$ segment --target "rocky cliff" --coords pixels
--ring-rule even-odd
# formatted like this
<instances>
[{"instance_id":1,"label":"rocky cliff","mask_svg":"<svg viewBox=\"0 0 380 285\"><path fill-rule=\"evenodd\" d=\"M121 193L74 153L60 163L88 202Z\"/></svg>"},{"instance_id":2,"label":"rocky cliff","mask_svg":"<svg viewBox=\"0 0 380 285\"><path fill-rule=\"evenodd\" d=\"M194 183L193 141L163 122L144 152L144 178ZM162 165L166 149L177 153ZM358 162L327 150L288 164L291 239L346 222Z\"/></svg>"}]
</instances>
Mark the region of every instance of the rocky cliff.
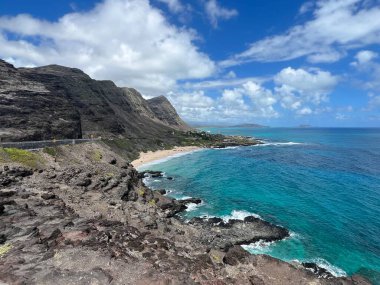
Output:
<instances>
[{"instance_id":1,"label":"rocky cliff","mask_svg":"<svg viewBox=\"0 0 380 285\"><path fill-rule=\"evenodd\" d=\"M186 124L179 116L176 111L167 98L163 96L160 96L147 100L148 105L150 108L154 113L157 118L168 125L172 126L179 129L182 129L186 128Z\"/></svg>"},{"instance_id":2,"label":"rocky cliff","mask_svg":"<svg viewBox=\"0 0 380 285\"><path fill-rule=\"evenodd\" d=\"M33 68L21 68L17 69L4 61L0 60L0 137L2 141L39 140L57 138L75 138L95 136L101 136L105 138L125 137L131 139L146 139L151 140L164 139L175 130L189 130L188 126L181 120L169 101L161 97L147 101L135 90L131 88L120 88L110 81L95 81L79 69L71 68L55 65Z\"/></svg>"}]
</instances>

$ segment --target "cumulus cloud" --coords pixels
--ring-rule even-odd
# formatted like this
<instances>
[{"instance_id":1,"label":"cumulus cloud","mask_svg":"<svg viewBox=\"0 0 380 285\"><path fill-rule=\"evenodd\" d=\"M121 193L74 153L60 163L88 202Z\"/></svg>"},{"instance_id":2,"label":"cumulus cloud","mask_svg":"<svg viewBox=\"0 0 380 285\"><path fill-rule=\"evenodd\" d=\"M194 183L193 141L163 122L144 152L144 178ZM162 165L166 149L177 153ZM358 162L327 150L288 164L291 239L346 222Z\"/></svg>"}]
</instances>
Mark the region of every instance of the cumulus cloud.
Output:
<instances>
[{"instance_id":1,"label":"cumulus cloud","mask_svg":"<svg viewBox=\"0 0 380 285\"><path fill-rule=\"evenodd\" d=\"M282 108L290 111L297 116L303 116L330 112L333 110L325 104L329 101L329 95L337 84L340 78L329 72L314 68L305 70L307 69L287 67L283 69L270 79L256 78L242 80L237 78L214 81L204 82L188 85L193 92L180 92L171 94L170 99L181 115L186 119L193 121L199 120L204 121L214 118L218 118L218 120L237 119L241 121L254 120L258 118L266 118L264 119L276 118L280 116ZM213 98L209 97L203 90L212 89ZM350 106L341 111L352 111L352 107Z\"/></svg>"},{"instance_id":2,"label":"cumulus cloud","mask_svg":"<svg viewBox=\"0 0 380 285\"><path fill-rule=\"evenodd\" d=\"M215 115L215 107L216 105L215 100L208 96L207 97L202 89L198 91L188 92L170 92L166 95L178 112L185 120L190 121L207 121Z\"/></svg>"},{"instance_id":3,"label":"cumulus cloud","mask_svg":"<svg viewBox=\"0 0 380 285\"><path fill-rule=\"evenodd\" d=\"M356 56L355 57L360 65L361 64L367 63L371 61L377 57L378 55L378 54L372 51L368 50L365 50L358 52Z\"/></svg>"},{"instance_id":4,"label":"cumulus cloud","mask_svg":"<svg viewBox=\"0 0 380 285\"><path fill-rule=\"evenodd\" d=\"M253 43L247 50L221 63L222 66L230 66L250 61L270 62L290 60L301 57L306 57L311 62L333 62L338 60L345 55L347 50L364 46L371 44L380 44L380 7L377 1L359 0L318 0L315 5L315 9L313 13L313 18L301 25L294 26L282 34L268 37ZM301 8L301 12L306 12L311 6L309 4Z\"/></svg>"},{"instance_id":5,"label":"cumulus cloud","mask_svg":"<svg viewBox=\"0 0 380 285\"><path fill-rule=\"evenodd\" d=\"M228 9L221 6L219 4L216 0L207 0L205 3L205 10L210 22L214 28L218 28L218 21L221 20L227 20L238 15L238 14L237 10L233 9Z\"/></svg>"},{"instance_id":6,"label":"cumulus cloud","mask_svg":"<svg viewBox=\"0 0 380 285\"><path fill-rule=\"evenodd\" d=\"M309 115L313 113L311 109L309 107L305 107L299 110L297 110L297 114L300 115Z\"/></svg>"},{"instance_id":7,"label":"cumulus cloud","mask_svg":"<svg viewBox=\"0 0 380 285\"><path fill-rule=\"evenodd\" d=\"M191 92L185 92L169 93L168 97L183 118L190 121L231 121L229 120L244 121L260 118L275 118L279 116L278 112L273 108L277 101L271 90L265 88L258 83L252 81L248 81L235 88L229 89L221 89L217 96L213 98L207 96L203 90L199 90Z\"/></svg>"},{"instance_id":8,"label":"cumulus cloud","mask_svg":"<svg viewBox=\"0 0 380 285\"><path fill-rule=\"evenodd\" d=\"M306 104L312 104L317 105L328 101L328 94L331 92L338 82L338 78L329 72L316 69L309 70L299 69L294 69L289 67L282 70L275 76L274 80L276 85L275 90L280 97L281 105L284 109L297 110L298 115L299 114L305 115L313 113L309 107L302 107Z\"/></svg>"},{"instance_id":9,"label":"cumulus cloud","mask_svg":"<svg viewBox=\"0 0 380 285\"><path fill-rule=\"evenodd\" d=\"M181 0L158 0L158 1L166 4L171 12L176 13L180 13L184 11L185 10L185 6L179 1Z\"/></svg>"},{"instance_id":10,"label":"cumulus cloud","mask_svg":"<svg viewBox=\"0 0 380 285\"><path fill-rule=\"evenodd\" d=\"M208 56L200 52L194 42L196 36L193 31L171 25L163 15L161 11L151 6L148 0L105 0L90 11L79 13L68 13L55 22L40 20L28 15L20 15L13 17L0 17L0 57L9 59L18 65L33 65L37 66L54 63L81 68L95 79L110 79L123 86L133 86L148 95L156 95L169 91L175 87L178 80L209 77L215 70L215 64ZM177 9L176 1L166 1L173 9Z\"/></svg>"},{"instance_id":11,"label":"cumulus cloud","mask_svg":"<svg viewBox=\"0 0 380 285\"><path fill-rule=\"evenodd\" d=\"M376 92L380 90L380 63L377 61L379 54L370 50L363 50L358 52L355 56L355 61L351 62L351 66L355 68L359 73L360 76L356 76L355 80L358 81L362 88L372 91L376 91ZM360 77L362 79L356 79Z\"/></svg>"}]
</instances>

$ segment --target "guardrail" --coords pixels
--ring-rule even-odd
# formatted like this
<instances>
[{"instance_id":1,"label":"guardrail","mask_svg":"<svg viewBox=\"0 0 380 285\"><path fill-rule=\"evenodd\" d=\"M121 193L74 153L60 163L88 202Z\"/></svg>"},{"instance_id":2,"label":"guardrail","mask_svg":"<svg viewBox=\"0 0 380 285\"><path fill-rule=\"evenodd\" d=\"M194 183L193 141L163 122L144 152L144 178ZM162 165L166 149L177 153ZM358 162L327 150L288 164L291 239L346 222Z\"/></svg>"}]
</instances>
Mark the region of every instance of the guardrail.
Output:
<instances>
[{"instance_id":1,"label":"guardrail","mask_svg":"<svg viewBox=\"0 0 380 285\"><path fill-rule=\"evenodd\" d=\"M0 143L0 147L7 148L11 148L30 149L40 149L46 147L53 147L58 145L62 145L77 144L88 142L97 141L101 140L101 138L95 138L93 139L70 139L54 140L32 141L10 142L2 142Z\"/></svg>"}]
</instances>

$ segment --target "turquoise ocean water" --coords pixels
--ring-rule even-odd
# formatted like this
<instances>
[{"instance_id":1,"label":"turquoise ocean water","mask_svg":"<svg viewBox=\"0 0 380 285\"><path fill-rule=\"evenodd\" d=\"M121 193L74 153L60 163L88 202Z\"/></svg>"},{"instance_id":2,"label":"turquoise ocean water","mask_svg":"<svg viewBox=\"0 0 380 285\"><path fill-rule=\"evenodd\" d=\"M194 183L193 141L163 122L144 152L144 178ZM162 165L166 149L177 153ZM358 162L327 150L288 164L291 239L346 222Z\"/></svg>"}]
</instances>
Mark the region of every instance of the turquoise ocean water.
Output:
<instances>
[{"instance_id":1,"label":"turquoise ocean water","mask_svg":"<svg viewBox=\"0 0 380 285\"><path fill-rule=\"evenodd\" d=\"M269 244L261 242L247 246L246 249L253 253L264 253L288 261L294 260L315 262L338 275L359 273L369 278L376 284L380 284L380 129L331 129L327 128L293 129L276 128L258 129L230 128L209 128L205 130L217 133L252 136L266 140L263 146L241 147L218 150L202 150L149 165L142 168L166 171L166 175L174 177L174 180L160 179L147 179L146 183L153 188L164 188L171 191L168 195L178 198L191 197L199 197L205 202L198 206L192 205L185 214L186 219L196 216L218 216L226 218L240 218L253 213L264 219L288 228L292 233L291 237L285 240Z\"/></svg>"}]
</instances>

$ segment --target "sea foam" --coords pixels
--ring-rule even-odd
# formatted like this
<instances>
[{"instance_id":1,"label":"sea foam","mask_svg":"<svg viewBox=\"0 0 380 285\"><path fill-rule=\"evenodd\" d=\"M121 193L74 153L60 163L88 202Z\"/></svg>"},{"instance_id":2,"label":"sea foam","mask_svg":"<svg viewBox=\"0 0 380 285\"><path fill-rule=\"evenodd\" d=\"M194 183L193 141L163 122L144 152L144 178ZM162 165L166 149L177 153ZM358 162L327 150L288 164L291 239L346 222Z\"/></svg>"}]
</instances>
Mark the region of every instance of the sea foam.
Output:
<instances>
[{"instance_id":1,"label":"sea foam","mask_svg":"<svg viewBox=\"0 0 380 285\"><path fill-rule=\"evenodd\" d=\"M227 222L232 219L241 220L245 220L243 219L249 216L253 216L257 218L262 218L257 214L253 213L243 210L233 210L230 215L226 215L221 217L223 220Z\"/></svg>"},{"instance_id":2,"label":"sea foam","mask_svg":"<svg viewBox=\"0 0 380 285\"><path fill-rule=\"evenodd\" d=\"M347 276L346 272L340 268L336 266L333 265L326 260L322 258L313 258L315 259L305 260L301 261L304 262L311 262L317 264L318 267L325 269L333 275L333 276L338 277L342 277ZM293 260L295 261L300 263L300 261L298 260Z\"/></svg>"},{"instance_id":3,"label":"sea foam","mask_svg":"<svg viewBox=\"0 0 380 285\"><path fill-rule=\"evenodd\" d=\"M254 145L257 146L285 146L302 145L305 143L295 142L266 142L264 140L262 144Z\"/></svg>"}]
</instances>

